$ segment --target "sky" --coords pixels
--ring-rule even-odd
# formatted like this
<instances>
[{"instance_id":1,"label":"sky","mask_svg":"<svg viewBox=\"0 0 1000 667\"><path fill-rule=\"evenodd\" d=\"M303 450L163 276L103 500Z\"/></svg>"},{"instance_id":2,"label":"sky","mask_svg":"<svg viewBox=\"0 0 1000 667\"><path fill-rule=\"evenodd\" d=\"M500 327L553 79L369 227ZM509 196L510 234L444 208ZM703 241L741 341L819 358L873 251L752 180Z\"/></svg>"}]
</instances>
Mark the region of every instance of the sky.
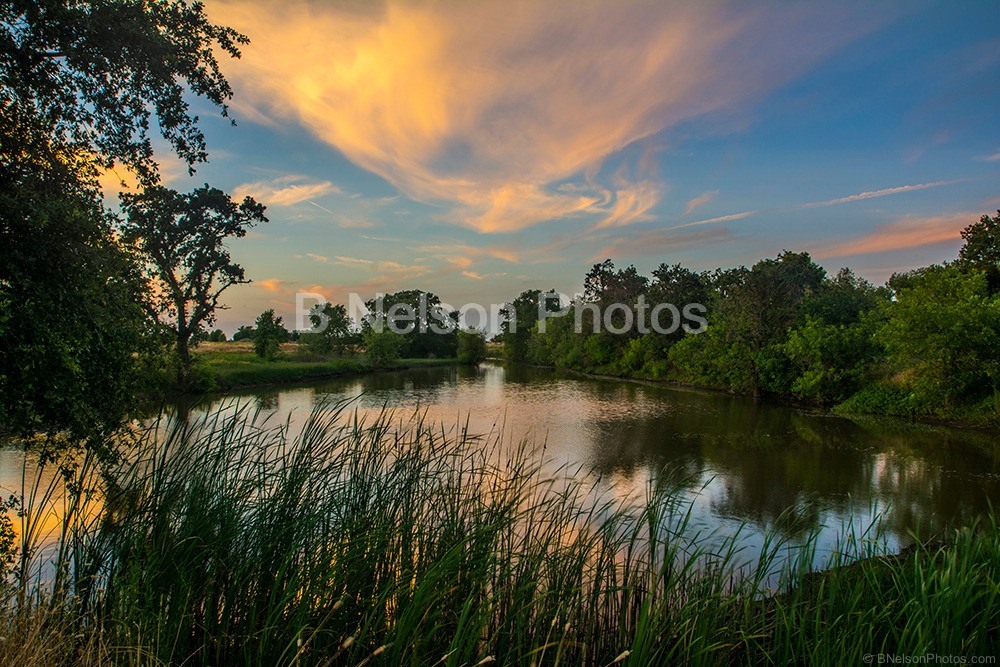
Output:
<instances>
[{"instance_id":1,"label":"sky","mask_svg":"<svg viewBox=\"0 0 1000 667\"><path fill-rule=\"evenodd\" d=\"M253 283L229 289L217 323L229 333L270 307L293 323L296 292L316 292L335 302L408 288L429 289L451 305L503 303L529 287L578 292L588 268L606 258L647 273L663 262L700 270L750 264L784 250L807 251L831 273L846 265L878 284L895 272L955 258L963 228L1000 204L1000 3L684 2L378 2L207 0L208 16L251 37L241 59L222 63L236 94L230 106L236 127L205 102L194 100L211 156L192 179L168 159L163 162L164 180L181 191L206 183L264 202L270 222L230 245Z\"/></svg>"}]
</instances>

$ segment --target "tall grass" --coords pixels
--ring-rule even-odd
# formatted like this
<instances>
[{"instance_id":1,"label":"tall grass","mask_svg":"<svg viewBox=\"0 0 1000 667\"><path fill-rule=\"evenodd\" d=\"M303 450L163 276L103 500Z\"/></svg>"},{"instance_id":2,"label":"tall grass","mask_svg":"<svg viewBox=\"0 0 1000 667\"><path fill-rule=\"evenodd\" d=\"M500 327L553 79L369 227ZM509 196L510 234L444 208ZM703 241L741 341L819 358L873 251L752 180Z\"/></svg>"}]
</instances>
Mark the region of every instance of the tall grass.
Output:
<instances>
[{"instance_id":1,"label":"tall grass","mask_svg":"<svg viewBox=\"0 0 1000 667\"><path fill-rule=\"evenodd\" d=\"M748 562L738 540L700 541L688 529L686 507L664 474L638 499L607 493L589 476L549 471L526 444L503 442L502 431L485 437L387 413L366 422L346 410L315 411L301 430L260 423L260 416L243 407L211 414L196 424L158 422L136 436L113 465L83 455L21 509L21 557L11 570L0 649L3 664L367 665L614 664L850 663L869 653L991 654L1000 639L1000 547L996 525L958 531L947 544L850 563L875 551L867 540L846 541L827 573L809 575L813 542L797 548L770 534L758 558ZM38 526L57 504L61 521L47 540Z\"/></svg>"}]
</instances>

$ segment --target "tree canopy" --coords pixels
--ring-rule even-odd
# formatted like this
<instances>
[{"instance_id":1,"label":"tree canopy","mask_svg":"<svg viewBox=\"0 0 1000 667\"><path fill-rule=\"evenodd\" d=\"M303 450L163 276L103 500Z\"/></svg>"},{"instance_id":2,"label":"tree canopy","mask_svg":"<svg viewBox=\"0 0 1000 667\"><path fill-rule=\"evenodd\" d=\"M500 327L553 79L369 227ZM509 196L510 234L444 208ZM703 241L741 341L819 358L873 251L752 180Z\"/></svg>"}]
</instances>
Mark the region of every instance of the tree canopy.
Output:
<instances>
[{"instance_id":1,"label":"tree canopy","mask_svg":"<svg viewBox=\"0 0 1000 667\"><path fill-rule=\"evenodd\" d=\"M116 218L104 209L97 176L115 164L134 172L145 186L157 181L157 166L151 143L156 130L188 168L206 159L206 145L189 101L200 96L226 115L226 103L233 93L220 70L217 57L237 57L246 38L230 29L209 24L201 4L174 0L11 0L0 4L0 347L0 421L19 433L67 431L72 437L100 439L118 424L133 403L143 355L154 331L139 304L145 297L135 259L121 246Z\"/></svg>"},{"instance_id":2,"label":"tree canopy","mask_svg":"<svg viewBox=\"0 0 1000 667\"><path fill-rule=\"evenodd\" d=\"M146 261L151 308L156 317L169 325L175 336L182 381L190 366L189 343L193 335L203 327L213 324L220 297L225 290L233 285L247 282L243 268L232 260L225 241L245 236L248 229L267 220L264 214L265 207L248 197L238 204L220 190L206 185L185 195L161 186L151 186L136 194L122 194L122 202L127 218L123 228L124 241L133 245Z\"/></svg>"}]
</instances>

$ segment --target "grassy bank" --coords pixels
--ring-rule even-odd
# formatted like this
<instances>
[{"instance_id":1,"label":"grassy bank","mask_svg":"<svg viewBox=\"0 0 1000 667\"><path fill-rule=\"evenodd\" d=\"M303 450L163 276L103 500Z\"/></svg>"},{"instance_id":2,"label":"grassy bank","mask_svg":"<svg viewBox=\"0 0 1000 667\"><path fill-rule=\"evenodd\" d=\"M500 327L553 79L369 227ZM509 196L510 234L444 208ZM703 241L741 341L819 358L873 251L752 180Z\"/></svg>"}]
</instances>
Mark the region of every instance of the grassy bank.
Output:
<instances>
[{"instance_id":1,"label":"grassy bank","mask_svg":"<svg viewBox=\"0 0 1000 667\"><path fill-rule=\"evenodd\" d=\"M900 557L878 557L878 547L862 538L847 540L824 574L808 575L813 558L812 542L798 547L770 535L759 559L741 552L738 542L693 539L685 529L687 508L667 481L652 485L638 499L598 493L597 483L571 469L560 475L544 474L535 457L510 444L391 414L361 424L345 413L314 414L301 434L291 434L281 425L258 425L246 408L222 411L200 424L141 433L120 461L99 472L92 458L65 459L67 477L55 476L49 496L63 516L44 543L44 492L16 519L20 535L34 535L9 566L0 648L2 664L121 664L428 665L789 664L857 664L866 653L990 655L1000 643L1000 539L997 524L956 532L945 546L919 547Z\"/></svg>"},{"instance_id":2,"label":"grassy bank","mask_svg":"<svg viewBox=\"0 0 1000 667\"><path fill-rule=\"evenodd\" d=\"M384 367L373 368L364 355L353 355L343 357L315 355L296 343L284 343L276 359L269 361L256 356L250 343L201 343L194 353L193 380L187 390L195 392L225 391L245 387L290 383L382 371L431 366L452 365L459 363L454 359L400 359ZM169 374L164 381L168 392L181 391Z\"/></svg>"}]
</instances>

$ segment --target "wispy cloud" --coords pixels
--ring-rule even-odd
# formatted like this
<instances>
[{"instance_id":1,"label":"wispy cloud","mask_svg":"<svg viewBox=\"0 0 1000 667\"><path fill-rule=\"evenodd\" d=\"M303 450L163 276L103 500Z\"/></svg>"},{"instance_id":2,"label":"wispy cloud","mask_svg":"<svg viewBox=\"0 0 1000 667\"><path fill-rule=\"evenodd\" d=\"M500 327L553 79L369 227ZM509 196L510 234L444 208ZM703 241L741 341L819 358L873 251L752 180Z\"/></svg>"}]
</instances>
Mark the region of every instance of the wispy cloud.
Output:
<instances>
[{"instance_id":1,"label":"wispy cloud","mask_svg":"<svg viewBox=\"0 0 1000 667\"><path fill-rule=\"evenodd\" d=\"M719 191L715 190L713 191L707 191L696 197L689 200L682 215L685 216L689 214L699 207L712 201Z\"/></svg>"},{"instance_id":2,"label":"wispy cloud","mask_svg":"<svg viewBox=\"0 0 1000 667\"><path fill-rule=\"evenodd\" d=\"M391 284L429 274L433 270L429 265L420 264L405 265L394 261L381 259L373 260L343 256L332 257L331 262L342 266L370 271L378 276L380 283Z\"/></svg>"},{"instance_id":3,"label":"wispy cloud","mask_svg":"<svg viewBox=\"0 0 1000 667\"><path fill-rule=\"evenodd\" d=\"M644 180L633 183L622 180L617 183L617 188L614 193L614 198L604 217L597 223L596 228L619 227L652 219L650 212L659 202L662 196L663 188L662 184L652 180Z\"/></svg>"},{"instance_id":4,"label":"wispy cloud","mask_svg":"<svg viewBox=\"0 0 1000 667\"><path fill-rule=\"evenodd\" d=\"M447 220L486 232L511 232L551 219L579 218L611 228L646 219L659 196L654 185L641 182L630 188L619 188L611 202L597 189L573 194L559 191L558 184L593 171L625 147L663 133L683 122L717 112L738 110L806 70L813 63L871 27L835 7L691 3L620 2L588 5L586 11L567 12L561 3L411 3L395 0L380 5L324 4L300 1L220 0L209 7L214 19L250 34L255 44L226 71L246 101L268 118L299 123L361 167L386 179L410 199L448 204ZM810 33L822 25L823 40L786 40L781 35Z\"/></svg>"},{"instance_id":5,"label":"wispy cloud","mask_svg":"<svg viewBox=\"0 0 1000 667\"><path fill-rule=\"evenodd\" d=\"M245 196L253 197L265 205L274 206L287 206L303 202L307 202L324 210L329 210L309 200L330 194L340 192L339 188L329 181L312 181L307 177L299 175L287 175L275 179L258 181L239 185L235 188L233 193L235 198L241 199Z\"/></svg>"},{"instance_id":6,"label":"wispy cloud","mask_svg":"<svg viewBox=\"0 0 1000 667\"><path fill-rule=\"evenodd\" d=\"M478 259L488 257L502 260L507 262L516 263L520 261L523 250L514 244L491 244L479 246L458 243L454 244L424 244L417 247L418 252L427 254L433 257L445 259L447 261L457 257L474 258Z\"/></svg>"},{"instance_id":7,"label":"wispy cloud","mask_svg":"<svg viewBox=\"0 0 1000 667\"><path fill-rule=\"evenodd\" d=\"M956 243L960 240L962 229L979 219L979 215L970 211L947 215L923 217L907 216L879 228L873 232L846 242L835 242L821 248L813 254L818 258L854 256L914 248L949 242Z\"/></svg>"},{"instance_id":8,"label":"wispy cloud","mask_svg":"<svg viewBox=\"0 0 1000 667\"><path fill-rule=\"evenodd\" d=\"M743 219L763 213L790 211L833 206L882 197L917 191L959 183L960 179L949 181L939 181L913 185L907 185L862 192L829 200L805 203L789 206L776 207L747 211L691 222L670 227L665 231L670 231L689 227L722 223Z\"/></svg>"},{"instance_id":9,"label":"wispy cloud","mask_svg":"<svg viewBox=\"0 0 1000 667\"><path fill-rule=\"evenodd\" d=\"M593 255L591 261L597 261L609 257L644 257L663 254L702 245L726 242L734 237L725 226L712 229L678 234L663 230L647 230L616 239Z\"/></svg>"},{"instance_id":10,"label":"wispy cloud","mask_svg":"<svg viewBox=\"0 0 1000 667\"><path fill-rule=\"evenodd\" d=\"M329 262L329 258L325 256L313 253L306 253L303 255L295 255L294 258L299 259L307 258L319 263L324 263L324 264Z\"/></svg>"},{"instance_id":11,"label":"wispy cloud","mask_svg":"<svg viewBox=\"0 0 1000 667\"><path fill-rule=\"evenodd\" d=\"M977 158L978 160L983 161L991 162L1000 161L1000 152L997 152L990 155L984 156Z\"/></svg>"},{"instance_id":12,"label":"wispy cloud","mask_svg":"<svg viewBox=\"0 0 1000 667\"><path fill-rule=\"evenodd\" d=\"M696 226L715 224L733 221L743 219L757 214L763 211L755 210L754 210L725 215L712 218L700 220L669 227L664 231L669 231Z\"/></svg>"},{"instance_id":13,"label":"wispy cloud","mask_svg":"<svg viewBox=\"0 0 1000 667\"><path fill-rule=\"evenodd\" d=\"M957 179L950 181L939 181L913 185L908 185L863 192L830 200L803 204L796 207L802 209L824 207L859 201L904 193L923 190L958 183Z\"/></svg>"}]
</instances>

